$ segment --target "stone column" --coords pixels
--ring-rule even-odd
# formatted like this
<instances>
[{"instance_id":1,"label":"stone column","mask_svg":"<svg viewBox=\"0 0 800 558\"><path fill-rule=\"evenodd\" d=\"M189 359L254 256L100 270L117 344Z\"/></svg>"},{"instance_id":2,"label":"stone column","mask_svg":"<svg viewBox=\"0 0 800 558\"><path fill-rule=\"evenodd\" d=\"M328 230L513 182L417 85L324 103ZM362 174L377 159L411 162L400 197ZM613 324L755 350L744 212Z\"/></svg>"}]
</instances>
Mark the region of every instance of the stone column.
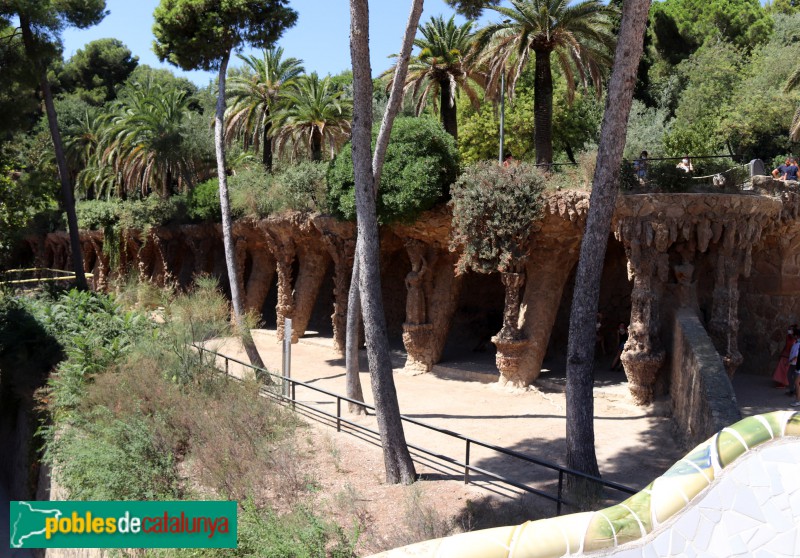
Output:
<instances>
[{"instance_id":1,"label":"stone column","mask_svg":"<svg viewBox=\"0 0 800 558\"><path fill-rule=\"evenodd\" d=\"M738 281L739 273L743 269L745 260L749 258L751 246L736 247L734 243L736 230L732 223L726 226L717 255L717 264L715 268L715 284L712 296L712 309L708 327L710 336L721 357L728 376L732 378L735 372L743 361L743 357L738 350L738 331L739 327L738 312L738 302L739 298Z\"/></svg>"},{"instance_id":2,"label":"stone column","mask_svg":"<svg viewBox=\"0 0 800 558\"><path fill-rule=\"evenodd\" d=\"M276 262L278 298L276 307L277 321L277 340L282 342L284 334L284 319L293 318L295 308L292 283L293 264L296 256L296 247L291 235L287 235L284 231L273 231L267 224L261 226L267 246Z\"/></svg>"},{"instance_id":3,"label":"stone column","mask_svg":"<svg viewBox=\"0 0 800 558\"><path fill-rule=\"evenodd\" d=\"M406 308L406 319L403 325L403 341L408 356L403 370L408 373L417 374L430 372L433 366L433 358L431 340L433 325L428 320L428 310L427 306L430 295L430 270L426 256L427 247L424 243L414 240L407 240L405 244L412 267L405 279L405 283L407 291Z\"/></svg>"},{"instance_id":4,"label":"stone column","mask_svg":"<svg viewBox=\"0 0 800 558\"><path fill-rule=\"evenodd\" d=\"M535 381L541 372L542 363L546 353L552 329L556 319L561 302L564 286L578 258L579 252L580 235L558 239L550 239L546 242L537 241L526 264L526 282L520 310L521 316L520 321L524 336L529 340L522 356L519 372L520 381L528 385Z\"/></svg>"},{"instance_id":5,"label":"stone column","mask_svg":"<svg viewBox=\"0 0 800 558\"><path fill-rule=\"evenodd\" d=\"M161 262L162 273L160 277L156 277L156 283L160 286L166 286L172 284L174 280L174 278L169 268L166 246L164 240L159 235L151 231L150 236L157 255ZM155 273L155 265L153 270Z\"/></svg>"},{"instance_id":6,"label":"stone column","mask_svg":"<svg viewBox=\"0 0 800 558\"><path fill-rule=\"evenodd\" d=\"M633 275L634 284L631 296L631 314L628 340L625 345L621 358L629 384L629 389L636 404L645 405L653 401L655 384L666 357L660 338L660 319L659 314L660 292L667 275L668 267L667 254L659 251L653 247L642 247L638 238L634 238L627 243L626 249L629 259L629 275Z\"/></svg>"},{"instance_id":7,"label":"stone column","mask_svg":"<svg viewBox=\"0 0 800 558\"><path fill-rule=\"evenodd\" d=\"M106 293L108 285L107 283L109 270L109 258L103 251L103 243L94 237L90 237L89 241L93 249L95 256L95 265L93 270L94 278L94 289Z\"/></svg>"},{"instance_id":8,"label":"stone column","mask_svg":"<svg viewBox=\"0 0 800 558\"><path fill-rule=\"evenodd\" d=\"M346 332L346 317L348 298L354 258L355 246L355 241L349 230L343 236L340 231L328 230L329 222L315 221L322 236L323 241L334 266L334 295L333 312L331 316L333 333L333 345L336 352L341 355L345 354Z\"/></svg>"},{"instance_id":9,"label":"stone column","mask_svg":"<svg viewBox=\"0 0 800 558\"><path fill-rule=\"evenodd\" d=\"M233 239L234 247L234 260L236 268L236 279L241 299L242 304L244 307L244 301L246 297L244 276L245 276L248 248L248 244L247 239L240 237L236 237Z\"/></svg>"},{"instance_id":10,"label":"stone column","mask_svg":"<svg viewBox=\"0 0 800 558\"><path fill-rule=\"evenodd\" d=\"M328 267L329 257L321 246L312 246L304 245L298 252L299 269L294 291L294 310L292 343L296 343L300 337L304 334L310 320L311 314Z\"/></svg>"},{"instance_id":11,"label":"stone column","mask_svg":"<svg viewBox=\"0 0 800 558\"><path fill-rule=\"evenodd\" d=\"M250 252L252 259L252 268L244 292L244 306L247 311L255 311L260 317L264 301L269 291L276 269L275 261L270 252L262 245L257 245Z\"/></svg>"},{"instance_id":12,"label":"stone column","mask_svg":"<svg viewBox=\"0 0 800 558\"><path fill-rule=\"evenodd\" d=\"M491 339L497 348L496 363L500 373L500 384L522 389L527 386L524 374L520 374L520 367L523 354L529 342L519 328L520 298L520 291L525 282L525 273L502 272L501 279L505 287L505 301L503 317L503 325L499 333Z\"/></svg>"}]
</instances>

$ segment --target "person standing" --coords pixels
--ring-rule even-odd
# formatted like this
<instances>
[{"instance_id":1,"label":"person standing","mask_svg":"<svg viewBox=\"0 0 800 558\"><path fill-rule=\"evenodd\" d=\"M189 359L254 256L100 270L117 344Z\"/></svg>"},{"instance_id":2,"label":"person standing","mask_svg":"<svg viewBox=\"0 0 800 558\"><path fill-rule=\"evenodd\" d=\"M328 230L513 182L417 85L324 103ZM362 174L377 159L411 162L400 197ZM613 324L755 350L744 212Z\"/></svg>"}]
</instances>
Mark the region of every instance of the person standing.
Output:
<instances>
[{"instance_id":1,"label":"person standing","mask_svg":"<svg viewBox=\"0 0 800 558\"><path fill-rule=\"evenodd\" d=\"M648 153L645 149L641 153L639 158L634 161L634 168L635 174L641 184L645 184L644 183L647 177L648 163Z\"/></svg>"},{"instance_id":2,"label":"person standing","mask_svg":"<svg viewBox=\"0 0 800 558\"><path fill-rule=\"evenodd\" d=\"M615 358L611 365L611 370L623 370L623 365L621 361L621 355L623 351L629 335L627 326L625 322L620 322L617 327L616 332L616 345L617 349Z\"/></svg>"},{"instance_id":3,"label":"person standing","mask_svg":"<svg viewBox=\"0 0 800 558\"><path fill-rule=\"evenodd\" d=\"M791 348L789 356L790 374L790 391L787 393L795 395L795 401L790 404L792 407L796 407L800 406L800 390L798 390L798 382L800 382L800 374L797 373L797 369L798 353L800 353L800 337L797 337Z\"/></svg>"},{"instance_id":4,"label":"person standing","mask_svg":"<svg viewBox=\"0 0 800 558\"><path fill-rule=\"evenodd\" d=\"M790 370L789 357L792 347L797 339L797 325L793 324L788 328L784 347L780 355L779 360L772 377L775 383L775 388L780 389L785 389L789 387L790 383Z\"/></svg>"}]
</instances>

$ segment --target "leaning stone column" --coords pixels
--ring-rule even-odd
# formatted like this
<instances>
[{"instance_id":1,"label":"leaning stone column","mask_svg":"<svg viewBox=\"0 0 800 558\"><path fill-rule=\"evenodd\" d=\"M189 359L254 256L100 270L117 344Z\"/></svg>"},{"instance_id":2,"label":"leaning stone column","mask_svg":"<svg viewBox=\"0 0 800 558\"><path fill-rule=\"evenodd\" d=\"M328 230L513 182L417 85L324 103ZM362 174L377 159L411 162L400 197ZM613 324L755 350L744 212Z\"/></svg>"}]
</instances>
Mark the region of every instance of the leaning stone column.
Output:
<instances>
[{"instance_id":1,"label":"leaning stone column","mask_svg":"<svg viewBox=\"0 0 800 558\"><path fill-rule=\"evenodd\" d=\"M525 273L502 272L501 279L505 287L505 303L502 328L496 336L492 337L492 342L497 346L496 364L500 372L500 384L516 388L524 388L528 385L524 376L520 371L522 356L529 342L519 328L520 296L520 291L525 282Z\"/></svg>"},{"instance_id":2,"label":"leaning stone column","mask_svg":"<svg viewBox=\"0 0 800 558\"><path fill-rule=\"evenodd\" d=\"M569 236L565 234L557 241L551 239L546 243L536 243L526 263L526 282L521 307L521 327L525 336L529 340L522 356L519 372L522 381L529 385L538 378L561 301L564 287L573 268L578 259L580 236L576 235Z\"/></svg>"},{"instance_id":3,"label":"leaning stone column","mask_svg":"<svg viewBox=\"0 0 800 558\"><path fill-rule=\"evenodd\" d=\"M298 276L295 282L294 295L294 311L292 343L296 343L300 337L304 334L310 320L313 309L328 268L329 258L321 246L305 246L300 252L298 256L299 265Z\"/></svg>"},{"instance_id":4,"label":"leaning stone column","mask_svg":"<svg viewBox=\"0 0 800 558\"><path fill-rule=\"evenodd\" d=\"M256 246L251 250L252 264L251 272L244 291L245 295L244 303L246 311L254 311L260 316L263 305L275 274L275 260L266 248L262 245Z\"/></svg>"},{"instance_id":5,"label":"leaning stone column","mask_svg":"<svg viewBox=\"0 0 800 558\"><path fill-rule=\"evenodd\" d=\"M93 248L95 255L95 264L93 274L96 269L96 273L94 279L94 287L96 291L107 292L107 284L110 259L103 251L103 242L92 236L90 236L90 242ZM113 242L113 238L109 241Z\"/></svg>"},{"instance_id":6,"label":"leaning stone column","mask_svg":"<svg viewBox=\"0 0 800 558\"><path fill-rule=\"evenodd\" d=\"M429 282L428 278L430 270L426 256L426 245L420 241L410 240L405 243L412 267L405 279L405 284L407 289L406 310L406 319L403 325L403 341L408 356L403 370L408 373L417 374L430 372L433 366L433 348L431 344L431 338L433 331L433 325L428 320L426 286Z\"/></svg>"},{"instance_id":7,"label":"leaning stone column","mask_svg":"<svg viewBox=\"0 0 800 558\"><path fill-rule=\"evenodd\" d=\"M355 227L352 223L340 222L329 216L316 215L312 219L313 226L317 229L334 267L333 281L334 281L332 322L334 351L343 356L345 352L346 334L346 315L355 248Z\"/></svg>"},{"instance_id":8,"label":"leaning stone column","mask_svg":"<svg viewBox=\"0 0 800 558\"><path fill-rule=\"evenodd\" d=\"M284 335L284 319L294 317L294 298L292 288L292 278L293 264L297 253L293 239L283 231L272 231L268 223L262 223L261 227L263 231L266 243L276 262L278 297L276 309L277 319L277 340L282 342Z\"/></svg>"},{"instance_id":9,"label":"leaning stone column","mask_svg":"<svg viewBox=\"0 0 800 558\"><path fill-rule=\"evenodd\" d=\"M727 224L718 254L715 272L715 285L712 296L712 305L711 318L709 322L709 334L723 361L727 374L731 378L743 361L743 357L738 350L738 331L739 327L738 312L739 293L738 288L738 277L745 260L749 255L750 246L737 249L734 244L735 227L731 224Z\"/></svg>"},{"instance_id":10,"label":"leaning stone column","mask_svg":"<svg viewBox=\"0 0 800 558\"><path fill-rule=\"evenodd\" d=\"M667 356L662 346L659 335L660 327L659 308L661 284L667 271L668 260L667 255L653 248L643 249L637 237L626 246L629 256L629 275L633 273L634 284L631 296L631 314L628 340L625 345L621 358L629 384L629 390L636 404L645 405L653 402L655 382Z\"/></svg>"}]
</instances>

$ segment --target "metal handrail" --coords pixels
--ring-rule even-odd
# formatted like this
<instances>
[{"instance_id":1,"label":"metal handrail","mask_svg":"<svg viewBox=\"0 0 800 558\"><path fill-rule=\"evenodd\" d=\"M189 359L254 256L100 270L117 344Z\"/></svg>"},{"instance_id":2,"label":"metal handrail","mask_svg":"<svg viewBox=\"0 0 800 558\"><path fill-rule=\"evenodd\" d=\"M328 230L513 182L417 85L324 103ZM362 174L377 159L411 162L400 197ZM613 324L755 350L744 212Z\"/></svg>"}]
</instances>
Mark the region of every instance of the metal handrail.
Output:
<instances>
[{"instance_id":1,"label":"metal handrail","mask_svg":"<svg viewBox=\"0 0 800 558\"><path fill-rule=\"evenodd\" d=\"M465 442L465 457L464 461L451 457L415 444L407 443L409 448L440 460L449 464L464 468L463 476L465 484L470 484L470 472L479 473L502 483L547 499L557 504L557 515L561 514L562 504L577 507L575 503L563 498L563 482L565 474L579 477L617 491L631 495L638 492L634 488L578 471L486 442L403 415L400 420ZM375 411L374 406L310 384L272 372L194 343L191 345L202 354L207 353L223 359L225 363L224 375L238 380L242 380L231 375L229 363L232 362L287 383L291 386L288 396L274 392L262 387L260 393L278 400L287 402L294 408L298 406L305 408L316 414L335 419L337 431L341 431L343 423L349 426L379 437L379 432L341 416L341 402L345 401ZM556 496L525 484L470 464L470 451L472 445L481 447L536 465L558 472L558 488ZM337 410L335 415L317 407L296 400L296 389L298 385L316 392L335 398Z\"/></svg>"}]
</instances>

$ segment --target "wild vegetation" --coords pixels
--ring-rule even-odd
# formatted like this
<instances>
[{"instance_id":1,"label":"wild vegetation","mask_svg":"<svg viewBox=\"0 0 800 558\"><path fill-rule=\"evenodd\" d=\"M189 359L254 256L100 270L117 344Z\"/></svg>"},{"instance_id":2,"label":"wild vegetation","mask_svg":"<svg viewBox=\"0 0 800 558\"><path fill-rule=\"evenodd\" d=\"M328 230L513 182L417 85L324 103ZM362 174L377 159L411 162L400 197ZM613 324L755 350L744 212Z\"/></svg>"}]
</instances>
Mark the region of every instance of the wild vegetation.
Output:
<instances>
[{"instance_id":1,"label":"wild vegetation","mask_svg":"<svg viewBox=\"0 0 800 558\"><path fill-rule=\"evenodd\" d=\"M483 271L509 271L509 261L523 261L525 224L534 218L544 187L594 187L592 209L609 208L618 188L638 187L621 153L630 160L646 149L651 156L724 155L740 163L756 157L769 161L790 152L800 129L797 106L800 13L789 2L662 0L640 18L648 26L635 91L616 91L609 104L607 94L614 43L624 32L619 1L455 0L447 2L473 18L488 8L497 19L483 27L437 16L419 25L412 15L407 46L416 45L406 74L404 56L378 80L365 74L368 46L354 39L354 70L330 77L305 72L302 63L277 47L279 36L297 17L285 0L274 0L269 15L259 10L260 2L237 0L225 4L163 0L155 15L158 56L182 67L218 70L218 81L203 90L167 71L141 66L126 46L112 39L95 40L66 61L60 54L60 34L66 25L88 27L104 17L104 0L47 1L13 0L0 6L0 110L9 116L0 122L0 250L4 256L27 227L49 230L69 226L75 270L81 271L78 228L102 228L108 236L174 222L223 221L229 277L234 277L230 218L260 218L286 210L327 212L343 219L359 218L359 250L353 275L355 309L361 289L369 316L366 330L371 369L387 371L385 340L371 337L383 331L376 262L377 223L414 219L423 211L452 198L458 244L467 247L462 265ZM59 468L65 488L78 497L176 497L190 494L179 467L197 467L209 490L249 501L245 517L256 533L271 527L273 518L245 471L235 471L235 487L197 433L211 427L171 409L203 409L223 423L227 405L255 432L247 456L271 455L291 427L278 412L235 404L252 386L227 387L185 343L200 331L224 331L228 310L200 320L181 299L172 304L167 325L154 328L135 314L121 312L111 300L75 294L38 303L3 301L9 309L29 314L47 335L57 339L66 358L50 383L49 406L63 432L49 431L47 458ZM297 511L298 521L314 522L313 543L351 553L352 541L340 529L319 523L308 510ZM485 162L496 157L499 99L505 98L506 144L521 165L503 169ZM650 166L651 176L663 190L682 191L692 186L670 161ZM504 204L525 205L528 213L515 215L489 239L480 235ZM245 44L262 49L261 55L242 58L243 66L227 68L232 52ZM590 214L586 235L607 238L607 217ZM354 27L366 23L366 0L352 0ZM725 171L726 162L695 163L695 173ZM235 280L231 285L235 324L244 325ZM412 482L413 464L393 475L387 458L387 477ZM200 15L212 10L224 24L224 37ZM143 375L131 383L105 380L125 371ZM575 320L589 325L594 312L587 302ZM600 122L620 127L602 145ZM199 281L200 294L213 308L214 289ZM77 315L78 330L69 330L59 313ZM372 115L385 113L371 145ZM510 193L498 187L500 182L531 187ZM168 363L166 376L160 379L156 356ZM140 394L136 387L151 383L159 388ZM136 475L137 483L122 485L123 475ZM600 284L580 273L578 284ZM569 445L590 448L594 440ZM634 97L628 121L628 92ZM80 321L91 314L103 322ZM524 163L539 164L544 175ZM590 403L570 407L590 411ZM390 134L398 109L402 116Z\"/></svg>"},{"instance_id":2,"label":"wild vegetation","mask_svg":"<svg viewBox=\"0 0 800 558\"><path fill-rule=\"evenodd\" d=\"M517 159L539 162L575 163L596 149L613 37L619 20L617 4L584 6L516 0L509 6L492 2L453 2L471 16L479 6L500 21L484 27L436 15L420 24L407 79L402 115L435 116L457 143L461 168L496 156L501 82L506 83L506 148ZM781 2L765 5L749 0L704 3L700 19L686 0L666 0L653 4L627 136L626 157L631 161L644 148L651 157L732 154L737 162L758 157L768 162L791 151L790 132L797 103L796 74L798 15L795 8ZM57 53L58 33L54 30L37 35L36 57L46 64L70 181L79 200L139 200L151 197L189 197L185 218L207 220L221 217L208 196L194 190L210 192L216 171L211 128L216 95L213 86L201 89L167 71L139 65L137 56L116 39L93 40L66 61ZM288 209L331 210L320 202L321 183L314 179L315 196L305 195L309 187L290 181L299 194L272 176L305 160L326 162L336 158L348 138L352 106L352 73L321 77L303 72L303 62L267 42L262 54L240 58L227 70L229 85L224 117L227 173L232 176L232 198L237 176L269 193L271 200L243 210L233 199L233 214L263 215ZM0 13L5 40L0 45L4 70L0 106L10 107L0 129L0 170L4 250L13 244L12 234L29 224L46 228L62 226L60 218L42 218L47 207L67 209L60 196L51 133L35 96L42 83L27 64L31 56L9 18L31 6L19 0ZM379 114L392 80L390 68L375 82L373 108ZM565 12L558 29L547 29L538 18L542 9ZM570 165L558 165L549 179L561 185L572 182L575 174ZM536 33L549 33L562 39L540 48ZM572 44L569 24L580 27L583 38ZM98 20L86 16L75 23L88 26ZM51 17L41 10L30 17Z\"/></svg>"}]
</instances>

